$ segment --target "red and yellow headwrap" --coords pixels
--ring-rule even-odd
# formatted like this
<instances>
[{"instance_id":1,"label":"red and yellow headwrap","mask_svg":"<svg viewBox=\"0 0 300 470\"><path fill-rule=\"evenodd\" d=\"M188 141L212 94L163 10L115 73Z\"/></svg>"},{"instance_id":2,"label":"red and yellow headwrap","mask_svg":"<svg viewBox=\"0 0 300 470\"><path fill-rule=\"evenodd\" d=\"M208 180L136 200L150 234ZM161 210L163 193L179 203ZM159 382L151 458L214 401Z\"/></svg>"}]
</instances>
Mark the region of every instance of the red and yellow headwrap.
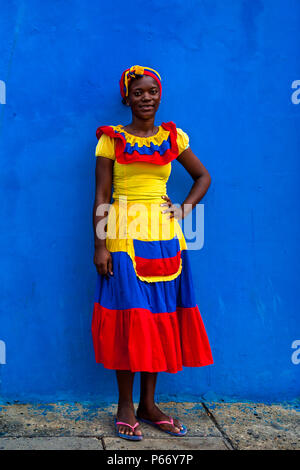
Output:
<instances>
[{"instance_id":1,"label":"red and yellow headwrap","mask_svg":"<svg viewBox=\"0 0 300 470\"><path fill-rule=\"evenodd\" d=\"M130 79L140 77L144 75L148 75L155 79L159 86L160 92L160 96L162 92L161 79L159 73L155 70L150 68L137 65L135 65L127 69L123 72L121 78L119 82L120 86L120 90L122 98L127 98L128 94Z\"/></svg>"}]
</instances>

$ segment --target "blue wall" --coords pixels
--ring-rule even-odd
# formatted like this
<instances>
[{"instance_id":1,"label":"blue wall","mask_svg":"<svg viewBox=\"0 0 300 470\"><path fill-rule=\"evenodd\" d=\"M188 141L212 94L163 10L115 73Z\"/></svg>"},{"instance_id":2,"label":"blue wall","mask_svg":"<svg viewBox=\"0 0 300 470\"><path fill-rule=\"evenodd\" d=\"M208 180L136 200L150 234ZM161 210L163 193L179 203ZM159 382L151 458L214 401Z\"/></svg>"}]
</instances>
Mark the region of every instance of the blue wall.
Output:
<instances>
[{"instance_id":1,"label":"blue wall","mask_svg":"<svg viewBox=\"0 0 300 470\"><path fill-rule=\"evenodd\" d=\"M6 363L0 366L0 394L3 400L116 400L115 374L95 363L90 329L96 276L93 260L92 208L94 195L95 131L100 124L130 123L130 111L121 105L117 82L123 69L133 64L145 64L158 70L163 78L163 98L157 122L172 120L189 134L191 147L212 174L212 184L205 198L205 243L203 249L190 253L198 304L211 342L215 364L201 369L187 369L177 374L160 374L157 393L160 398L193 399L217 399L277 401L295 399L299 394L299 365L291 363L292 342L300 337L299 324L295 319L299 314L299 120L300 106L291 102L292 82L300 78L299 20L300 5L298 0L191 0L108 2L10 0L1 6L0 27L0 78L7 86L6 104L0 105L1 197L0 339L6 343ZM193 181L178 162L174 163L168 191L175 203L183 200Z\"/></svg>"}]
</instances>

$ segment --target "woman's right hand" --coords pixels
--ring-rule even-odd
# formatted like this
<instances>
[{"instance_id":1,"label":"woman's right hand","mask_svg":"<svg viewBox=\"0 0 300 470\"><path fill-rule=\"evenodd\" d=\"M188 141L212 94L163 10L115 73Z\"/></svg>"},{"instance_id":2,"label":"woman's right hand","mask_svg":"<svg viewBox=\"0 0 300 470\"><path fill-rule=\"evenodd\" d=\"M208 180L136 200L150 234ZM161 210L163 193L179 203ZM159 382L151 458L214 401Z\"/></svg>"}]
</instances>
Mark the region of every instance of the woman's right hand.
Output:
<instances>
[{"instance_id":1,"label":"woman's right hand","mask_svg":"<svg viewBox=\"0 0 300 470\"><path fill-rule=\"evenodd\" d=\"M109 252L105 246L101 246L96 248L95 247L94 261L97 271L100 275L106 275L108 278L108 274L113 275L112 257L110 252Z\"/></svg>"}]
</instances>

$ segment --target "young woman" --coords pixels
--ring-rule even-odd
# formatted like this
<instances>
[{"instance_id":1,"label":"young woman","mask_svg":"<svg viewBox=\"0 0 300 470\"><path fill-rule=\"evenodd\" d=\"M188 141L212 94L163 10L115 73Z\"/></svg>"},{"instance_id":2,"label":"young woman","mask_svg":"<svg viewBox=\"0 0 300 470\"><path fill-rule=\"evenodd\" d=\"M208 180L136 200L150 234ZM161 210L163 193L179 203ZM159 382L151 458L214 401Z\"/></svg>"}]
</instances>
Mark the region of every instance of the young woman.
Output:
<instances>
[{"instance_id":1,"label":"young woman","mask_svg":"<svg viewBox=\"0 0 300 470\"><path fill-rule=\"evenodd\" d=\"M105 368L116 370L119 393L118 408L115 424L118 435L126 439L142 440L139 421L147 422L172 435L179 436L186 434L187 428L177 420L166 415L155 405L154 398L157 373L163 371L173 373L182 370L182 366L197 367L212 364L213 360L209 343L199 309L196 303L186 242L178 221L185 216L203 197L207 191L211 180L209 173L190 148L188 135L172 122L155 125L155 115L159 107L162 93L161 78L157 71L147 67L133 66L123 72L120 82L120 89L124 104L132 109L132 121L129 125L102 126L97 129L96 193L93 216L95 241L94 261L98 273L92 324L92 331L96 362L103 364ZM175 159L180 162L194 180L191 190L179 208L175 206L167 195L166 186L171 170L171 162ZM135 372L141 372L140 402L135 415L132 397L133 380ZM113 203L109 206L113 188Z\"/></svg>"}]
</instances>

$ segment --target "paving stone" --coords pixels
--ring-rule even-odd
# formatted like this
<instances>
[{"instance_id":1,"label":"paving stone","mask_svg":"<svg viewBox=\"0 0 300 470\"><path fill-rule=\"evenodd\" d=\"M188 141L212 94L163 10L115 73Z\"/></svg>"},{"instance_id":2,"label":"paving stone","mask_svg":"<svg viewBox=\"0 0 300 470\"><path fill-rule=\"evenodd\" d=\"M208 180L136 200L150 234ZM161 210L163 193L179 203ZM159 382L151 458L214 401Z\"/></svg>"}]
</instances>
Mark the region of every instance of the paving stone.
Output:
<instances>
[{"instance_id":1,"label":"paving stone","mask_svg":"<svg viewBox=\"0 0 300 470\"><path fill-rule=\"evenodd\" d=\"M300 449L300 415L296 408L291 406L275 405L267 405L259 403L211 403L206 405L215 418L217 422L232 441L235 448L239 449L252 450L260 449L269 450L279 450Z\"/></svg>"},{"instance_id":2,"label":"paving stone","mask_svg":"<svg viewBox=\"0 0 300 470\"><path fill-rule=\"evenodd\" d=\"M119 438L106 437L103 439L106 450L162 450L166 451L181 450L228 450L228 449L223 440L217 437L205 437L201 438L197 437L179 437L159 439L151 438L145 438L141 441L136 442L134 441L129 441Z\"/></svg>"},{"instance_id":3,"label":"paving stone","mask_svg":"<svg viewBox=\"0 0 300 470\"><path fill-rule=\"evenodd\" d=\"M279 405L267 405L259 403L205 403L212 416L208 417L206 409L199 403L181 403L169 402L159 403L159 407L169 416L176 417L188 427L188 435L183 438L171 437L167 434L144 423L140 424L144 435L143 445L148 445L151 440L155 442L164 442L168 439L174 440L199 438L203 442L202 438L218 438L231 449L227 436L232 442L235 449L300 449L300 425L299 413L295 407ZM21 438L52 437L54 442L56 437L109 438L116 439L114 421L117 405L70 403L63 403L49 404L9 404L0 406L0 438L17 437ZM217 420L217 425L213 422L213 417ZM34 441L27 440L28 445ZM126 442L121 438L122 445ZM220 442L214 439L210 442Z\"/></svg>"},{"instance_id":4,"label":"paving stone","mask_svg":"<svg viewBox=\"0 0 300 470\"><path fill-rule=\"evenodd\" d=\"M26 438L20 437L22 438L0 438L0 450L103 450L102 441L96 438L70 437L40 437Z\"/></svg>"},{"instance_id":5,"label":"paving stone","mask_svg":"<svg viewBox=\"0 0 300 470\"><path fill-rule=\"evenodd\" d=\"M80 436L87 437L100 436L112 428L113 416L113 407L100 405L85 405L78 403L56 403L52 404L17 404L0 406L0 436L14 437L24 437L69 436Z\"/></svg>"},{"instance_id":6,"label":"paving stone","mask_svg":"<svg viewBox=\"0 0 300 470\"><path fill-rule=\"evenodd\" d=\"M73 404L63 403L55 403L53 404L39 404L35 405L19 404L0 406L0 436L16 437L74 436L106 436L115 437L114 419L117 409L117 404L107 406L99 405L85 405L78 403ZM159 404L160 408L169 416L176 417L187 426L190 436L196 437L211 436L222 437L220 433L208 416L200 403L181 403L169 402ZM147 437L161 438L168 435L155 428L141 422L141 427Z\"/></svg>"}]
</instances>

